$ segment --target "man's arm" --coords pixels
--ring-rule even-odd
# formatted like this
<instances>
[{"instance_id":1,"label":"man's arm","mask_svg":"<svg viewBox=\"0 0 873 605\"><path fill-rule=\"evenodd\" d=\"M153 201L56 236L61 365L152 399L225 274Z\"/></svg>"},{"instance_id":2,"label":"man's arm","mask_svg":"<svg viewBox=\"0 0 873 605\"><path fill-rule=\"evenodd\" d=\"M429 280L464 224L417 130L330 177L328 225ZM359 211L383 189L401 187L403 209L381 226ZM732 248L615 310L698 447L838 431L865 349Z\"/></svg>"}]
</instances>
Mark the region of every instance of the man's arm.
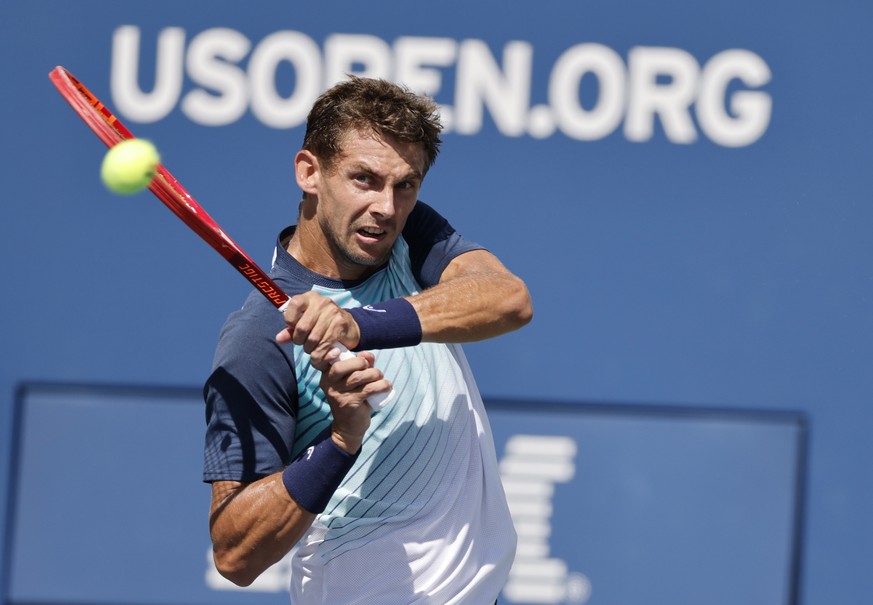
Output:
<instances>
[{"instance_id":1,"label":"man's arm","mask_svg":"<svg viewBox=\"0 0 873 605\"><path fill-rule=\"evenodd\" d=\"M523 281L508 271L494 255L484 250L475 250L459 255L451 261L443 272L437 285L407 299L414 307L421 323L423 341L456 343L473 342L495 337L520 328L531 321L533 312L531 298Z\"/></svg>"},{"instance_id":2,"label":"man's arm","mask_svg":"<svg viewBox=\"0 0 873 605\"><path fill-rule=\"evenodd\" d=\"M248 586L264 571L285 556L311 525L320 509L309 510L294 499L300 496L307 496L301 503L331 497L320 485L328 482L325 477L334 476L337 484L348 469L336 474L336 453L331 454L328 467L320 466L325 460L309 452L283 471L277 472L255 482L213 481L210 517L210 530L216 567L222 575L240 586ZM370 424L371 410L366 400L374 388L384 390L382 373L372 366L375 359L371 353L361 353L352 359L336 362L322 373L320 386L325 393L333 416L329 440L335 445L343 463L359 451L364 435ZM298 464L309 465L307 469L289 481L287 470ZM315 472L316 478L312 481L305 480L305 474Z\"/></svg>"},{"instance_id":3,"label":"man's arm","mask_svg":"<svg viewBox=\"0 0 873 605\"><path fill-rule=\"evenodd\" d=\"M421 328L421 340L425 342L459 343L472 342L488 339L519 329L531 321L533 312L530 295L523 281L506 269L496 256L485 250L478 249L463 253L451 260L440 276L439 283L416 295L404 298L411 304ZM329 365L326 358L338 340L350 348L356 348L361 338L360 327L350 312L337 306L332 300L312 291L291 298L285 312L286 328L276 336L279 343L293 342L303 346L316 368L324 370Z\"/></svg>"},{"instance_id":4,"label":"man's arm","mask_svg":"<svg viewBox=\"0 0 873 605\"><path fill-rule=\"evenodd\" d=\"M213 481L210 517L210 534L212 538L214 562L220 574L239 586L248 586L264 571L285 556L313 522L316 516L302 508L291 498L282 481L282 473L278 472L253 483L243 483L232 481Z\"/></svg>"}]
</instances>

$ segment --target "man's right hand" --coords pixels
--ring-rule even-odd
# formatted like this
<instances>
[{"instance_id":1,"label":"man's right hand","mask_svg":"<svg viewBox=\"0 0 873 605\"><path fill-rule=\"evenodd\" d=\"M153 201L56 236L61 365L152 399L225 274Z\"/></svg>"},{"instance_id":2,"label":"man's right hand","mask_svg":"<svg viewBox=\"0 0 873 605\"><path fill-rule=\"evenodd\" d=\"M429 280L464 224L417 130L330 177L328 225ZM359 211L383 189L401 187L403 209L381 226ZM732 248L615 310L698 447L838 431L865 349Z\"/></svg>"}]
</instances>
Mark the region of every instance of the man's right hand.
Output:
<instances>
[{"instance_id":1,"label":"man's right hand","mask_svg":"<svg viewBox=\"0 0 873 605\"><path fill-rule=\"evenodd\" d=\"M339 307L332 299L311 291L290 298L284 310L286 328L277 334L276 339L279 343L292 343L303 346L304 351L310 355L314 367L323 372L327 371L333 358L328 358L332 353L334 343L339 342L351 349L357 345L360 339L360 333L357 323L347 311Z\"/></svg>"}]
</instances>

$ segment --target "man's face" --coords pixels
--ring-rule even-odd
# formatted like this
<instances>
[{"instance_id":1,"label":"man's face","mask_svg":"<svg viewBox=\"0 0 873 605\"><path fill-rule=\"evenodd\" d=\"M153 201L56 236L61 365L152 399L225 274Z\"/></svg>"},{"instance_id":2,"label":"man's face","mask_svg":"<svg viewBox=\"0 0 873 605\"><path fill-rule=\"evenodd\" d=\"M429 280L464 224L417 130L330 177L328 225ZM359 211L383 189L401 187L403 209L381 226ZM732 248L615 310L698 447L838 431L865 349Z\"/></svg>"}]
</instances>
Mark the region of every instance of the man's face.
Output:
<instances>
[{"instance_id":1,"label":"man's face","mask_svg":"<svg viewBox=\"0 0 873 605\"><path fill-rule=\"evenodd\" d=\"M323 252L330 254L342 278L351 279L364 277L390 258L391 250L416 202L423 177L425 155L422 144L405 143L377 138L373 135L354 132L346 136L342 146L343 152L328 169L322 164L318 164L316 217L325 244Z\"/></svg>"}]
</instances>

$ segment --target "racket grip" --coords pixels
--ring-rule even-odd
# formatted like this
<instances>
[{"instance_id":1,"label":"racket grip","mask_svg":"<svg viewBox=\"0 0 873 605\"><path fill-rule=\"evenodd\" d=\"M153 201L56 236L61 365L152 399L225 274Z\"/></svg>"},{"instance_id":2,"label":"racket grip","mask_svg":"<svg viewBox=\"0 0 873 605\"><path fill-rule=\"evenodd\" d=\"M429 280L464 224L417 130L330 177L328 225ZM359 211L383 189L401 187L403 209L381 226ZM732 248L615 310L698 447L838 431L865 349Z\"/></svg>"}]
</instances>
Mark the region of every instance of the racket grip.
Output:
<instances>
[{"instance_id":1,"label":"racket grip","mask_svg":"<svg viewBox=\"0 0 873 605\"><path fill-rule=\"evenodd\" d=\"M393 387L391 390L374 394L368 397L367 402L374 411L379 411L385 407L393 397L395 393ZM341 352L338 360L344 360L352 358L356 355L347 349L348 348L336 341L333 346Z\"/></svg>"}]
</instances>

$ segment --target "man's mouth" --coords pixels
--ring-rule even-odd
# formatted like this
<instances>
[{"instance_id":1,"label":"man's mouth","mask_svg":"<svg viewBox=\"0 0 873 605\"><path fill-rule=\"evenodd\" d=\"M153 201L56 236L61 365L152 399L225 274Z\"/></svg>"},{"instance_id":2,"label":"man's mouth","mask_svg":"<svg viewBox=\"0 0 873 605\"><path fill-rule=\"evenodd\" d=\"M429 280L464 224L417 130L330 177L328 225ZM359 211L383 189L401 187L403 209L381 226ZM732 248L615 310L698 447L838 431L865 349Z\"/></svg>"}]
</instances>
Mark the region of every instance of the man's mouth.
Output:
<instances>
[{"instance_id":1,"label":"man's mouth","mask_svg":"<svg viewBox=\"0 0 873 605\"><path fill-rule=\"evenodd\" d=\"M361 227L357 232L363 239L374 241L378 241L384 238L386 234L386 230L375 227Z\"/></svg>"}]
</instances>

